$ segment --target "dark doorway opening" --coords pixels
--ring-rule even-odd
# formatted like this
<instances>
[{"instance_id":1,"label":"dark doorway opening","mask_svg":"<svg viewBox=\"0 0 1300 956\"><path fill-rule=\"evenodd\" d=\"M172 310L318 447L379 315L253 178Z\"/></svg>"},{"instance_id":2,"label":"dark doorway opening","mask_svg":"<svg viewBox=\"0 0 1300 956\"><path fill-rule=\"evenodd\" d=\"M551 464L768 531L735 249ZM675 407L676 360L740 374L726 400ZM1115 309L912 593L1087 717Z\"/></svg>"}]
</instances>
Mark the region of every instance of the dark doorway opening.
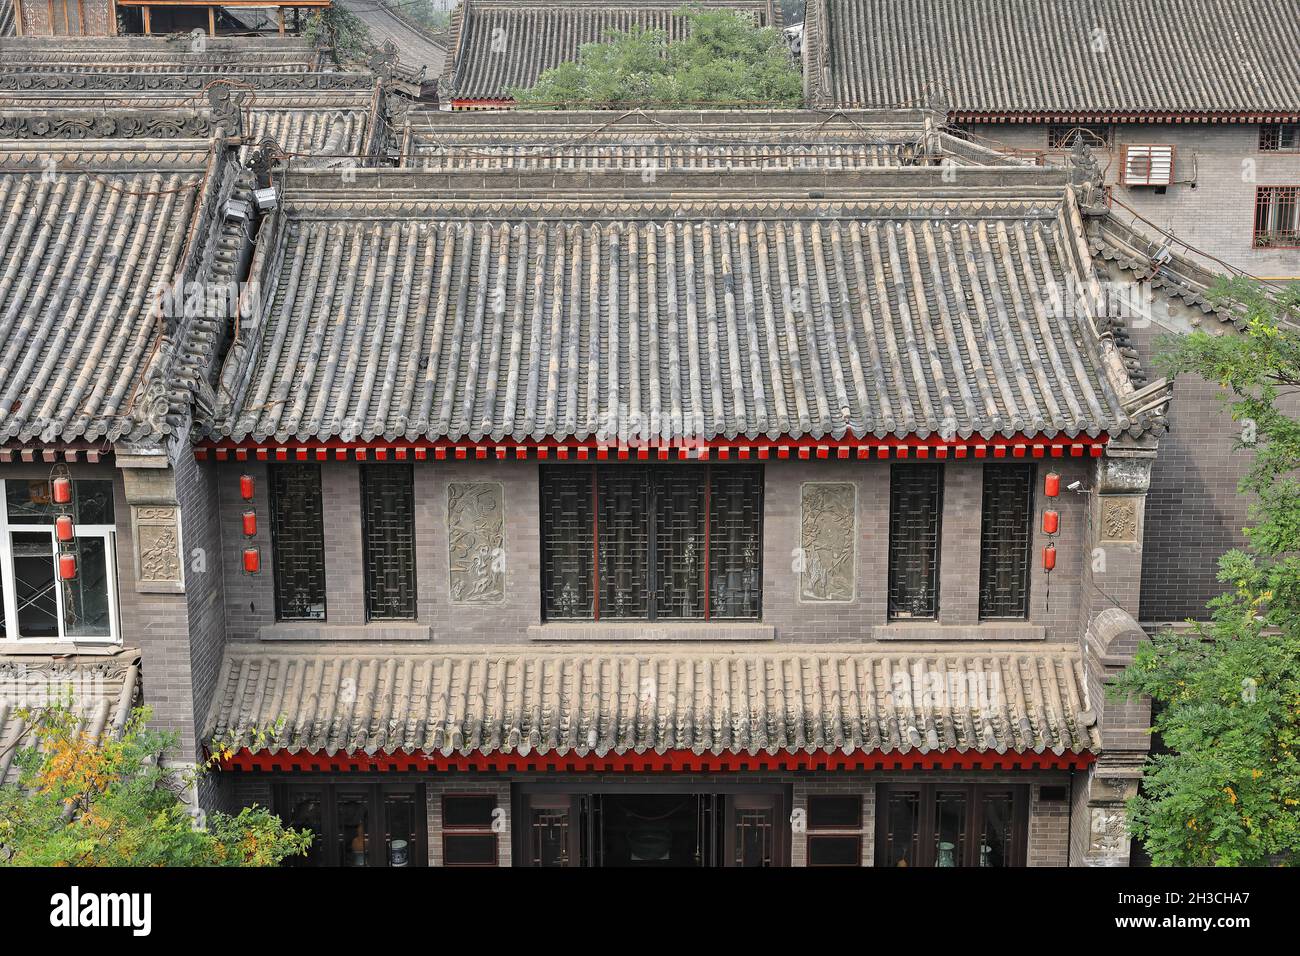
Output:
<instances>
[{"instance_id":1,"label":"dark doorway opening","mask_svg":"<svg viewBox=\"0 0 1300 956\"><path fill-rule=\"evenodd\" d=\"M516 818L522 825L516 828L515 858L518 865L605 867L702 867L725 866L758 867L787 865L788 844L785 811L788 802L784 790L754 789L702 793L671 787L650 791L640 788L586 793L569 787L523 787L516 794Z\"/></svg>"}]
</instances>

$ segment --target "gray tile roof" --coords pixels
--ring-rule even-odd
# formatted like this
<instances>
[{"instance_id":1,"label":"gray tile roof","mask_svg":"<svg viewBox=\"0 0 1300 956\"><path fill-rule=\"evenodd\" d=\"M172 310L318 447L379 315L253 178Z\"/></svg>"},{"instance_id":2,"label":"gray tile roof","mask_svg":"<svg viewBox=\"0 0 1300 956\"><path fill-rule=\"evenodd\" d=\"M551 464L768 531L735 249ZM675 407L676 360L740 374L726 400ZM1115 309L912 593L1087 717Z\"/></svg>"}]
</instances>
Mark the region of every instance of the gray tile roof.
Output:
<instances>
[{"instance_id":1,"label":"gray tile roof","mask_svg":"<svg viewBox=\"0 0 1300 956\"><path fill-rule=\"evenodd\" d=\"M1094 258L1114 263L1124 270L1147 282L1170 298L1179 300L1203 313L1245 328L1246 317L1240 310L1212 300L1210 292L1224 274L1239 274L1237 270L1185 247L1176 239L1138 222L1116 208L1111 214L1088 221L1088 241Z\"/></svg>"},{"instance_id":2,"label":"gray tile roof","mask_svg":"<svg viewBox=\"0 0 1300 956\"><path fill-rule=\"evenodd\" d=\"M955 137L941 129L945 118L919 111L895 111L852 115L800 110L690 111L633 109L626 112L598 111L541 111L503 114L498 111L412 111L408 116L402 152L403 165L442 170L541 169L577 170L619 168L649 172L682 169L780 169L813 168L843 170L934 162L944 158L959 165L1009 165L1020 161ZM504 114L513 120L507 124L500 122Z\"/></svg>"},{"instance_id":3,"label":"gray tile roof","mask_svg":"<svg viewBox=\"0 0 1300 956\"><path fill-rule=\"evenodd\" d=\"M247 37L207 37L201 47L196 47L187 33L168 36L65 37L26 37L0 38L0 72L115 73L214 73L303 73L321 69L320 54L304 40L290 37L261 38Z\"/></svg>"},{"instance_id":4,"label":"gray tile roof","mask_svg":"<svg viewBox=\"0 0 1300 956\"><path fill-rule=\"evenodd\" d=\"M1086 693L1078 650L1059 648L992 652L986 649L887 653L837 645L753 649L704 645L639 650L603 644L561 649L544 646L448 646L435 648L229 644L202 736L205 741L269 752L426 754L619 755L676 750L715 754L971 752L1061 754L1100 751L1100 737ZM253 736L278 726L269 740Z\"/></svg>"},{"instance_id":5,"label":"gray tile roof","mask_svg":"<svg viewBox=\"0 0 1300 956\"><path fill-rule=\"evenodd\" d=\"M183 319L160 306L159 288L194 275L212 236L226 170L205 141L101 141L88 143L0 141L0 442L161 438L184 431L196 387L195 370L209 364L215 337L204 316Z\"/></svg>"},{"instance_id":6,"label":"gray tile roof","mask_svg":"<svg viewBox=\"0 0 1300 956\"><path fill-rule=\"evenodd\" d=\"M146 139L206 137L215 132L207 97L201 93L143 92L133 94L105 90L83 91L26 90L6 96L0 106L0 138L33 139L139 138ZM384 133L382 113L387 100L376 95L372 77L370 88L355 90L285 92L257 90L247 111L246 139L253 145L268 135L292 156L295 166L334 166L349 158L369 155L373 150L372 133ZM241 150L241 159L247 159L251 145Z\"/></svg>"},{"instance_id":7,"label":"gray tile roof","mask_svg":"<svg viewBox=\"0 0 1300 956\"><path fill-rule=\"evenodd\" d=\"M945 100L959 119L983 116L1016 119L1175 116L1300 114L1300 4L1293 0L878 0L808 0L803 51L809 104L876 106L923 102L935 95Z\"/></svg>"},{"instance_id":8,"label":"gray tile roof","mask_svg":"<svg viewBox=\"0 0 1300 956\"><path fill-rule=\"evenodd\" d=\"M352 193L309 173L290 185L280 231L259 256L275 265L264 277L261 317L247 322L223 372L216 419L203 423L210 437L240 440L448 438L473 440L590 439L614 441L779 437L1096 435L1160 426L1162 405L1135 407L1132 382L1105 324L1067 301L1092 278L1077 212L1058 188L1038 190L1038 198L963 198L997 191L922 189L928 170L885 172L896 185L881 198L736 200L674 200L453 202L419 194L410 171L363 171Z\"/></svg>"},{"instance_id":9,"label":"gray tile roof","mask_svg":"<svg viewBox=\"0 0 1300 956\"><path fill-rule=\"evenodd\" d=\"M50 655L30 654L0 656L0 784L6 780L18 751L31 741L23 736L29 728L18 711L38 711L54 705L66 706L82 720L81 729L93 739L120 732L137 700L139 691L140 655L138 650L126 649L103 655Z\"/></svg>"},{"instance_id":10,"label":"gray tile roof","mask_svg":"<svg viewBox=\"0 0 1300 956\"><path fill-rule=\"evenodd\" d=\"M433 35L430 31L403 14L399 5L396 9L387 5L384 0L335 0L336 5L355 15L369 30L371 40L377 47L390 40L397 49L399 66L432 81L442 73L447 56L447 40Z\"/></svg>"},{"instance_id":11,"label":"gray tile roof","mask_svg":"<svg viewBox=\"0 0 1300 956\"><path fill-rule=\"evenodd\" d=\"M672 40L685 36L689 21L679 11L683 5L675 0L646 0L642 2L606 2L602 0L464 0L452 17L452 52L439 85L440 99L506 99L510 88L532 86L543 71L565 62L576 61L581 44L603 41L610 31L638 27L665 31ZM773 0L697 0L696 7L732 9L750 13L761 26L780 25L780 5Z\"/></svg>"}]
</instances>

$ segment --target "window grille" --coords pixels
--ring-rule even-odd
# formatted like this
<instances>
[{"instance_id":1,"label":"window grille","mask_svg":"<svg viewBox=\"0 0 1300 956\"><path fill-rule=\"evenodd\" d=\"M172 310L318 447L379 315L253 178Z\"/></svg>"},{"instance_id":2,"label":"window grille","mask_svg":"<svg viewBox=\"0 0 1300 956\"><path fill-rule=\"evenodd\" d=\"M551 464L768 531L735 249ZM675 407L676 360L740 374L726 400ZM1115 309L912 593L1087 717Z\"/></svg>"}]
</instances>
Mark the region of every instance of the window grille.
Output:
<instances>
[{"instance_id":1,"label":"window grille","mask_svg":"<svg viewBox=\"0 0 1300 956\"><path fill-rule=\"evenodd\" d=\"M889 616L896 619L936 617L938 609L939 538L942 496L942 468L924 465L895 465L891 467L889 565Z\"/></svg>"},{"instance_id":2,"label":"window grille","mask_svg":"<svg viewBox=\"0 0 1300 956\"><path fill-rule=\"evenodd\" d=\"M1030 551L1032 536L1034 468L1029 465L987 465L983 475L982 522L980 552L980 619L1021 618L1027 617Z\"/></svg>"},{"instance_id":3,"label":"window grille","mask_svg":"<svg viewBox=\"0 0 1300 956\"><path fill-rule=\"evenodd\" d=\"M1300 247L1300 186L1288 185L1284 186L1257 186L1255 210L1254 243L1256 247Z\"/></svg>"},{"instance_id":4,"label":"window grille","mask_svg":"<svg viewBox=\"0 0 1300 956\"><path fill-rule=\"evenodd\" d=\"M1262 151L1296 152L1300 151L1300 123L1274 123L1260 125L1259 148Z\"/></svg>"},{"instance_id":5,"label":"window grille","mask_svg":"<svg viewBox=\"0 0 1300 956\"><path fill-rule=\"evenodd\" d=\"M413 620L416 616L416 595L413 472L409 465L365 465L361 472L365 587L367 615L370 620Z\"/></svg>"},{"instance_id":6,"label":"window grille","mask_svg":"<svg viewBox=\"0 0 1300 956\"><path fill-rule=\"evenodd\" d=\"M1076 139L1080 139L1091 148L1110 148L1113 143L1113 126L1109 124L1053 124L1048 126L1048 149L1067 149L1072 148Z\"/></svg>"},{"instance_id":7,"label":"window grille","mask_svg":"<svg viewBox=\"0 0 1300 956\"><path fill-rule=\"evenodd\" d=\"M543 606L547 620L640 619L756 619L761 614L762 472L754 468L698 466L644 467L622 466L556 466L543 468L541 485Z\"/></svg>"},{"instance_id":8,"label":"window grille","mask_svg":"<svg viewBox=\"0 0 1300 956\"><path fill-rule=\"evenodd\" d=\"M326 588L323 529L323 508L320 467L315 464L286 464L273 467L270 474L271 504L271 522L276 611L277 620L324 620L326 616Z\"/></svg>"}]
</instances>

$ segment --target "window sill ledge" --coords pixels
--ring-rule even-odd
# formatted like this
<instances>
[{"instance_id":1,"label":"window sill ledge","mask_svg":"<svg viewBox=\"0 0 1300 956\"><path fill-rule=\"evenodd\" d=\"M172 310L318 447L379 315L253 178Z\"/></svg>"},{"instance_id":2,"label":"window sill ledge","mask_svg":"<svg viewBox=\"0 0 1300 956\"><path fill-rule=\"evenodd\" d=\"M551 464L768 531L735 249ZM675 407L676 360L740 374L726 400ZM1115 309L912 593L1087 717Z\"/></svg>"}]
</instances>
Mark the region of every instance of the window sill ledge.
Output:
<instances>
[{"instance_id":1,"label":"window sill ledge","mask_svg":"<svg viewBox=\"0 0 1300 956\"><path fill-rule=\"evenodd\" d=\"M26 655L51 656L88 656L92 655L111 656L119 654L124 648L121 642L108 639L96 641L79 641L67 640L55 642L31 640L16 641L0 640L0 658L19 657Z\"/></svg>"},{"instance_id":2,"label":"window sill ledge","mask_svg":"<svg viewBox=\"0 0 1300 956\"><path fill-rule=\"evenodd\" d=\"M360 625L297 623L282 622L261 627L258 632L258 641L347 641L368 642L427 641L432 638L431 626L415 623L376 623Z\"/></svg>"},{"instance_id":3,"label":"window sill ledge","mask_svg":"<svg viewBox=\"0 0 1300 956\"><path fill-rule=\"evenodd\" d=\"M881 641L975 641L986 642L1009 641L1042 641L1046 639L1046 628L1042 626L1012 622L989 622L973 625L944 625L929 621L907 623L897 622L875 628L874 638Z\"/></svg>"},{"instance_id":4,"label":"window sill ledge","mask_svg":"<svg viewBox=\"0 0 1300 956\"><path fill-rule=\"evenodd\" d=\"M528 640L540 642L698 642L771 641L775 639L775 626L754 622L673 622L669 623L620 621L583 623L561 622L533 625L528 628Z\"/></svg>"}]
</instances>

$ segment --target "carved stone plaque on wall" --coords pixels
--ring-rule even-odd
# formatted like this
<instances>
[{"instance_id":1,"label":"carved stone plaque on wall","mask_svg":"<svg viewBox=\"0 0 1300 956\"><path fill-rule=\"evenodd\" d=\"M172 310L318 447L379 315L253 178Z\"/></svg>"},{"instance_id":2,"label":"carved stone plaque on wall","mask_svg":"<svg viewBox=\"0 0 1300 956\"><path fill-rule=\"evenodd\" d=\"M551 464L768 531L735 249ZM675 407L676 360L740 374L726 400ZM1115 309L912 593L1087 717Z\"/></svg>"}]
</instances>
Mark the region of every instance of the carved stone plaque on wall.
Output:
<instances>
[{"instance_id":1,"label":"carved stone plaque on wall","mask_svg":"<svg viewBox=\"0 0 1300 956\"><path fill-rule=\"evenodd\" d=\"M856 568L856 486L853 482L806 482L801 487L801 527L797 569L800 573L799 597L804 602L849 602L855 598Z\"/></svg>"},{"instance_id":2,"label":"carved stone plaque on wall","mask_svg":"<svg viewBox=\"0 0 1300 956\"><path fill-rule=\"evenodd\" d=\"M1101 514L1101 540L1113 542L1136 542L1138 538L1140 498L1129 496L1102 496L1100 500Z\"/></svg>"},{"instance_id":3,"label":"carved stone plaque on wall","mask_svg":"<svg viewBox=\"0 0 1300 956\"><path fill-rule=\"evenodd\" d=\"M1089 862L1095 865L1123 865L1127 863L1129 854L1129 840L1125 817L1125 811L1123 805L1107 805L1090 807Z\"/></svg>"},{"instance_id":4,"label":"carved stone plaque on wall","mask_svg":"<svg viewBox=\"0 0 1300 956\"><path fill-rule=\"evenodd\" d=\"M177 508L172 505L133 505L132 520L136 551L135 557L138 589L148 591L180 592L183 588Z\"/></svg>"},{"instance_id":5,"label":"carved stone plaque on wall","mask_svg":"<svg viewBox=\"0 0 1300 956\"><path fill-rule=\"evenodd\" d=\"M448 487L448 551L450 598L453 603L474 605L500 603L505 597L504 533L504 489L500 482L449 482Z\"/></svg>"}]
</instances>

